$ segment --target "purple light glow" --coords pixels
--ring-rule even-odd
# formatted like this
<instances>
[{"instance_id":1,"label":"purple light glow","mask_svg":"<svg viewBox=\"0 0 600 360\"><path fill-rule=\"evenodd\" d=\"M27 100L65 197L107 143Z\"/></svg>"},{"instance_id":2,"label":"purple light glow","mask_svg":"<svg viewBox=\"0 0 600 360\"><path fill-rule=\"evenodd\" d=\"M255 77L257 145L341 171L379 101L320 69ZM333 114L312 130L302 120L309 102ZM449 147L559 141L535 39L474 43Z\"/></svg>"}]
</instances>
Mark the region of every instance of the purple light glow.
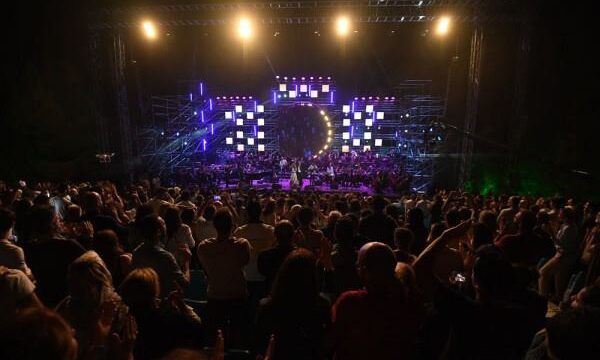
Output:
<instances>
[{"instance_id":1,"label":"purple light glow","mask_svg":"<svg viewBox=\"0 0 600 360\"><path fill-rule=\"evenodd\" d=\"M201 122L204 123L205 121L204 114L203 110L201 110Z\"/></svg>"},{"instance_id":2,"label":"purple light glow","mask_svg":"<svg viewBox=\"0 0 600 360\"><path fill-rule=\"evenodd\" d=\"M214 135L214 124L211 124L211 135Z\"/></svg>"},{"instance_id":3,"label":"purple light glow","mask_svg":"<svg viewBox=\"0 0 600 360\"><path fill-rule=\"evenodd\" d=\"M255 138L257 135L257 127L255 124L253 127L254 133Z\"/></svg>"},{"instance_id":4,"label":"purple light glow","mask_svg":"<svg viewBox=\"0 0 600 360\"><path fill-rule=\"evenodd\" d=\"M212 99L213 98L209 99L209 110L211 110L212 112L213 108L213 104Z\"/></svg>"},{"instance_id":5,"label":"purple light glow","mask_svg":"<svg viewBox=\"0 0 600 360\"><path fill-rule=\"evenodd\" d=\"M330 103L333 104L334 102L334 93L333 89L330 93Z\"/></svg>"},{"instance_id":6,"label":"purple light glow","mask_svg":"<svg viewBox=\"0 0 600 360\"><path fill-rule=\"evenodd\" d=\"M192 101L193 101L193 95L191 92L189 95L189 100Z\"/></svg>"},{"instance_id":7,"label":"purple light glow","mask_svg":"<svg viewBox=\"0 0 600 360\"><path fill-rule=\"evenodd\" d=\"M275 91L273 91L273 103L276 104L277 102L277 98L276 94L277 95Z\"/></svg>"},{"instance_id":8,"label":"purple light glow","mask_svg":"<svg viewBox=\"0 0 600 360\"><path fill-rule=\"evenodd\" d=\"M355 111L355 103L353 100L352 103L351 109L354 114Z\"/></svg>"},{"instance_id":9,"label":"purple light glow","mask_svg":"<svg viewBox=\"0 0 600 360\"><path fill-rule=\"evenodd\" d=\"M200 86L200 94L202 97L203 93L203 84L201 81Z\"/></svg>"},{"instance_id":10,"label":"purple light glow","mask_svg":"<svg viewBox=\"0 0 600 360\"><path fill-rule=\"evenodd\" d=\"M353 140L354 136L353 133L354 135L354 126L351 126L351 134L350 135L352 136L350 136Z\"/></svg>"},{"instance_id":11,"label":"purple light glow","mask_svg":"<svg viewBox=\"0 0 600 360\"><path fill-rule=\"evenodd\" d=\"M255 99L254 104L254 112L257 112L257 102Z\"/></svg>"},{"instance_id":12,"label":"purple light glow","mask_svg":"<svg viewBox=\"0 0 600 360\"><path fill-rule=\"evenodd\" d=\"M202 139L203 147L203 151L206 151L206 143L207 145L206 139Z\"/></svg>"}]
</instances>

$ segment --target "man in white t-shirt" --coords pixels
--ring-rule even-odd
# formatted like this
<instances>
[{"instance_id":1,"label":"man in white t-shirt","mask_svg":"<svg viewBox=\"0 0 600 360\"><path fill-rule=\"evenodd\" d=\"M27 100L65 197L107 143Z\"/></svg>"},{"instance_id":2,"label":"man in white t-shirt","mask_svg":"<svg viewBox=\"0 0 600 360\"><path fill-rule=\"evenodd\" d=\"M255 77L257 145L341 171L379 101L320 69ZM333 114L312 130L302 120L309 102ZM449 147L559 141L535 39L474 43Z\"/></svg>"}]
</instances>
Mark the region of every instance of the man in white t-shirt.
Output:
<instances>
[{"instance_id":1,"label":"man in white t-shirt","mask_svg":"<svg viewBox=\"0 0 600 360\"><path fill-rule=\"evenodd\" d=\"M248 218L248 223L236 229L233 236L247 239L251 246L250 259L244 270L247 283L251 299L257 302L265 295L264 280L266 279L258 272L257 265L257 257L260 252L269 248L275 243L274 229L272 226L265 224L260 220L261 208L258 202L253 201L248 203L246 210Z\"/></svg>"},{"instance_id":2,"label":"man in white t-shirt","mask_svg":"<svg viewBox=\"0 0 600 360\"><path fill-rule=\"evenodd\" d=\"M30 307L42 307L42 304L35 294L35 286L24 273L19 270L14 269L10 269L0 266L0 298L0 324L6 324L19 312Z\"/></svg>"}]
</instances>

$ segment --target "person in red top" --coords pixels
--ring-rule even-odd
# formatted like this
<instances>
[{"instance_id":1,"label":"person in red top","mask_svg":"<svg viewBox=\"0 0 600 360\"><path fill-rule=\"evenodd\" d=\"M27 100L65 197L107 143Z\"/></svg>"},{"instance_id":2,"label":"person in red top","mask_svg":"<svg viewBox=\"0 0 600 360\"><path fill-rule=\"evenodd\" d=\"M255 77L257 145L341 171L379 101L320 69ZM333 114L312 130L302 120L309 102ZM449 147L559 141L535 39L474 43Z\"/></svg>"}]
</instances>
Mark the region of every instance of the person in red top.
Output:
<instances>
[{"instance_id":1,"label":"person in red top","mask_svg":"<svg viewBox=\"0 0 600 360\"><path fill-rule=\"evenodd\" d=\"M543 238L536 234L534 230L537 220L535 214L528 210L521 210L516 217L516 221L519 228L518 233L510 235L505 235L496 240L495 245L500 248L507 260L514 264L526 265L531 267L536 266L542 258L549 258L553 256L554 252L554 244L550 238Z\"/></svg>"},{"instance_id":2,"label":"person in red top","mask_svg":"<svg viewBox=\"0 0 600 360\"><path fill-rule=\"evenodd\" d=\"M395 277L396 259L392 249L385 244L372 242L362 246L358 256L359 275L364 286L363 290L345 292L339 297L332 310L332 334L333 348L336 360L370 359L385 360L410 359L415 358L417 351L417 334L422 320L423 304Z\"/></svg>"}]
</instances>

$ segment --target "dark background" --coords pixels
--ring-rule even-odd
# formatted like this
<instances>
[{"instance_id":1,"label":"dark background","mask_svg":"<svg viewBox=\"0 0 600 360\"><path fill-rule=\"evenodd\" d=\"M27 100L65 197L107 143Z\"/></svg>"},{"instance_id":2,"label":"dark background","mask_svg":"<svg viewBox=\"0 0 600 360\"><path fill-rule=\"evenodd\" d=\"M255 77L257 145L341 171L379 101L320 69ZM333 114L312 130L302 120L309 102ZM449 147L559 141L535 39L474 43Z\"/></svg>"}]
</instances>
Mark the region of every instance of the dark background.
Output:
<instances>
[{"instance_id":1,"label":"dark background","mask_svg":"<svg viewBox=\"0 0 600 360\"><path fill-rule=\"evenodd\" d=\"M127 72L133 122L146 122L143 104L148 95L178 94L186 85L185 80L205 80L210 94L266 96L275 74L295 76L332 76L336 81L341 96L390 94L399 82L408 79L432 79L434 93L444 95L451 56L460 55L451 78L447 123L462 126L465 112L467 72L471 24L455 23L451 35L443 41L427 33L432 23L414 23L400 25L363 24L343 45L335 39L328 25L272 28L260 28L258 39L244 49L225 27L190 27L160 30L166 36L150 45L134 29L126 33L128 63ZM2 53L2 88L0 112L0 178L12 181L19 179L81 179L96 176L101 172L96 161L95 117L100 112L116 125L115 99L111 89L111 72L105 65L101 72L103 94L98 98L92 90L97 83L90 61L89 40L89 11L101 6L161 3L156 1L107 1L94 0L54 3L23 2L5 7ZM522 1L515 11L519 14L525 11L531 15L533 27L523 103L523 136L515 150L516 162L509 163L507 149L476 140L472 180L469 185L478 190L527 192L549 194L557 192L596 194L600 175L598 156L598 45L592 7L583 2L532 1ZM485 24L485 43L476 134L499 144L514 143L515 123L511 120L519 29L515 22L493 22ZM444 159L439 167L444 169L437 182L442 185L453 185L456 171L451 159ZM447 153L456 152L458 135L448 132ZM116 153L119 144L112 135L117 129L111 128L111 145ZM583 170L590 175L576 174L573 170Z\"/></svg>"}]
</instances>

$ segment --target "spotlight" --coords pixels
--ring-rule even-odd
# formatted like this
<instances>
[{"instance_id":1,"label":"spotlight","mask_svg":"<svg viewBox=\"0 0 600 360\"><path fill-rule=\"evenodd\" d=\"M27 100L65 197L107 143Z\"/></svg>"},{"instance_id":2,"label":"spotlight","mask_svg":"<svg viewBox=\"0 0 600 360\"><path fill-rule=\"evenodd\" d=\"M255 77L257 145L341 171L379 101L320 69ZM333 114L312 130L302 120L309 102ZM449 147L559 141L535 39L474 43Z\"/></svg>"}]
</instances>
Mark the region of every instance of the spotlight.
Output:
<instances>
[{"instance_id":1,"label":"spotlight","mask_svg":"<svg viewBox=\"0 0 600 360\"><path fill-rule=\"evenodd\" d=\"M446 16L442 16L438 21L436 28L436 33L441 36L445 35L449 32L450 22L450 17Z\"/></svg>"},{"instance_id":2,"label":"spotlight","mask_svg":"<svg viewBox=\"0 0 600 360\"><path fill-rule=\"evenodd\" d=\"M350 24L348 18L344 17L341 17L337 19L336 24L336 28L338 35L342 36L346 36L349 32L350 28Z\"/></svg>"},{"instance_id":3,"label":"spotlight","mask_svg":"<svg viewBox=\"0 0 600 360\"><path fill-rule=\"evenodd\" d=\"M252 30L252 26L251 21L247 18L243 18L239 20L238 29L238 33L240 37L241 38L245 40L245 39L249 39L252 35L253 31Z\"/></svg>"},{"instance_id":4,"label":"spotlight","mask_svg":"<svg viewBox=\"0 0 600 360\"><path fill-rule=\"evenodd\" d=\"M144 21L142 24L142 29L144 34L148 39L153 40L157 38L157 30L155 25L150 21Z\"/></svg>"}]
</instances>

